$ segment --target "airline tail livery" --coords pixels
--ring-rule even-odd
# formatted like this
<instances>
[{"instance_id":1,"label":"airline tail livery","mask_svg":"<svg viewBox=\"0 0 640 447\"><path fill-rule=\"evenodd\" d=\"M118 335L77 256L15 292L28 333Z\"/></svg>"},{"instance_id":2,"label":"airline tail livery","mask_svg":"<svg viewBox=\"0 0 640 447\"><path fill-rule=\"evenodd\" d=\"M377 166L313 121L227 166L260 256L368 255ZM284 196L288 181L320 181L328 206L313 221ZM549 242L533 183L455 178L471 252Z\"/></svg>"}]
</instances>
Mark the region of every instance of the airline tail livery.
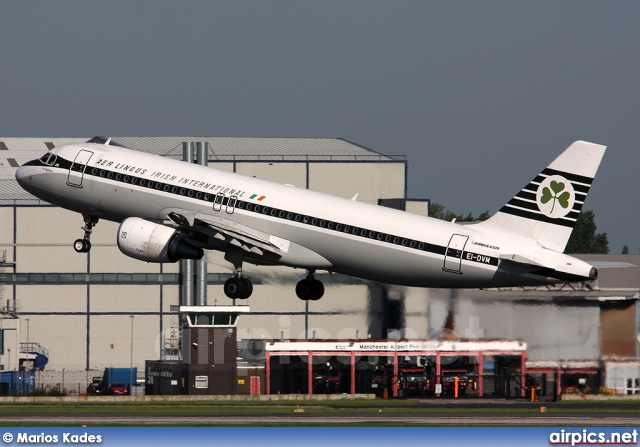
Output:
<instances>
[{"instance_id":1,"label":"airline tail livery","mask_svg":"<svg viewBox=\"0 0 640 447\"><path fill-rule=\"evenodd\" d=\"M121 223L116 238L119 249L126 255L142 261L159 263L202 258L205 250L219 250L234 267L234 274L224 285L225 294L231 298L249 298L253 289L252 282L241 273L244 261L259 265L282 265L306 270L306 275L296 286L297 297L304 300L317 300L324 294L324 285L313 276L317 270L326 270L382 282L416 287L472 288L534 285L595 280L598 272L592 265L563 253L605 151L605 146L577 140L487 221L470 224L458 224L188 163L107 144L70 144L54 148L39 159L28 162L17 170L16 177L21 186L36 197L83 215L85 235L73 244L78 253L89 252L91 231L100 218Z\"/></svg>"}]
</instances>

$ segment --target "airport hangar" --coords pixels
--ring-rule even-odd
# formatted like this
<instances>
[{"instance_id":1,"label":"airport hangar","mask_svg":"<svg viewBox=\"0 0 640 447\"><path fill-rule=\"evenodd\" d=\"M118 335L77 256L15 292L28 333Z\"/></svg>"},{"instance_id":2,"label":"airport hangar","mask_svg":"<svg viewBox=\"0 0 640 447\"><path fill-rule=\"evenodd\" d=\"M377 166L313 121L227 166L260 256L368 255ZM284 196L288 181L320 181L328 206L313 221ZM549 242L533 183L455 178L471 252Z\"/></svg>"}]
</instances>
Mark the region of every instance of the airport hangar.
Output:
<instances>
[{"instance_id":1,"label":"airport hangar","mask_svg":"<svg viewBox=\"0 0 640 447\"><path fill-rule=\"evenodd\" d=\"M247 340L374 340L395 339L426 340L440 337L443 326L466 340L520 340L526 342L527 371L554 376L560 372L590 375L589 383L598 382L624 393L640 392L640 311L637 304L640 287L640 267L601 270L598 282L554 287L499 290L448 290L395 287L332 274L319 275L327 289L320 301L301 301L295 296L294 285L306 272L287 268L252 267L245 263L245 273L256 285L252 298L237 304L249 304L250 311L242 314L237 323L237 337L243 347ZM117 224L101 220L93 231L91 254L76 254L71 243L81 236L82 216L37 200L21 189L14 178L15 170L25 162L42 156L46 151L61 144L86 141L90 138L0 138L0 303L3 341L0 351L0 369L17 370L20 362L33 357L20 352L22 343L39 344L49 358L44 381L60 381L60 371L66 371L68 383L81 382L83 388L94 372L115 366L134 366L143 371L146 360L168 356L180 327L177 308L180 293L178 264L148 264L125 257L116 247ZM341 139L197 137L115 137L109 143L182 160L182 142L206 142L208 166L347 197L357 196L359 201L395 207L419 214L428 214L428 200L406 199L408 164L404 156L387 156ZM234 303L223 294L222 285L232 272L221 254L214 254L207 273L208 305L226 306ZM581 257L640 265L640 255Z\"/></svg>"}]
</instances>

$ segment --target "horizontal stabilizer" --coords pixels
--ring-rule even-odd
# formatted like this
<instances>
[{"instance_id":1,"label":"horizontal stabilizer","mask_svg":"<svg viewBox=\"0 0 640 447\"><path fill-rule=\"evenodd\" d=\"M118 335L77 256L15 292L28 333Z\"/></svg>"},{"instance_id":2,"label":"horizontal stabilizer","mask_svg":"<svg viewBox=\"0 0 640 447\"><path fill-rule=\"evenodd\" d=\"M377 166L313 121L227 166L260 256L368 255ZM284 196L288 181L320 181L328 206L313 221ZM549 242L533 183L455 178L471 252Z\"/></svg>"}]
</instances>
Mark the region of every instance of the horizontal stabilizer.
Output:
<instances>
[{"instance_id":1,"label":"horizontal stabilizer","mask_svg":"<svg viewBox=\"0 0 640 447\"><path fill-rule=\"evenodd\" d=\"M624 262L604 261L589 261L590 264L599 269L614 268L628 268L639 267L633 264Z\"/></svg>"},{"instance_id":2,"label":"horizontal stabilizer","mask_svg":"<svg viewBox=\"0 0 640 447\"><path fill-rule=\"evenodd\" d=\"M510 261L515 263L528 265L532 266L536 266L543 267L543 265L531 259L529 259L520 255L514 254L502 254L504 255L500 255L500 259Z\"/></svg>"}]
</instances>

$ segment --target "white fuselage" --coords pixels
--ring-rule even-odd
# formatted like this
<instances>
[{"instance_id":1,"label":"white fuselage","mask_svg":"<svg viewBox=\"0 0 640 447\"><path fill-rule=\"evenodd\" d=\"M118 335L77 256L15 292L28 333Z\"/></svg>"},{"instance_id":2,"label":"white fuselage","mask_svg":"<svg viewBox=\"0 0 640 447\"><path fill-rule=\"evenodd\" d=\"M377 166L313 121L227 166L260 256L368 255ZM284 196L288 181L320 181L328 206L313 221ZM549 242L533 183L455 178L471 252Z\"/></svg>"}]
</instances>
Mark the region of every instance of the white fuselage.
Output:
<instances>
[{"instance_id":1,"label":"white fuselage","mask_svg":"<svg viewBox=\"0 0 640 447\"><path fill-rule=\"evenodd\" d=\"M47 160L29 162L18 170L17 179L27 191L46 201L77 212L119 222L129 217L165 222L169 212L220 219L232 226L236 224L306 248L327 262L286 262L286 255L279 264L312 269L324 269L386 283L425 287L496 287L561 282L557 276L549 275L549 271L563 272L572 277L587 279L591 266L577 259L511 237L507 234L489 234L476 225L462 225L254 178L113 146L86 143L62 146L51 150ZM513 255L537 262L525 268L520 264L504 262L504 258ZM202 248L218 248L214 243Z\"/></svg>"}]
</instances>

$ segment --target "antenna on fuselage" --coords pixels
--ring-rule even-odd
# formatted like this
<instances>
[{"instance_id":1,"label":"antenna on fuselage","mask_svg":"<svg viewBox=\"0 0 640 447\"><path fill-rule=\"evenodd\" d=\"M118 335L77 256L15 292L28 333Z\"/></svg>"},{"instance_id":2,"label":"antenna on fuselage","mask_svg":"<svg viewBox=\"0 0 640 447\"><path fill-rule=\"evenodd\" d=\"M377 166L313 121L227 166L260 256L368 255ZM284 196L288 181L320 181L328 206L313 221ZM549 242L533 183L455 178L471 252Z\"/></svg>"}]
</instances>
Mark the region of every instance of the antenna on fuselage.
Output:
<instances>
[{"instance_id":1,"label":"antenna on fuselage","mask_svg":"<svg viewBox=\"0 0 640 447\"><path fill-rule=\"evenodd\" d=\"M111 137L107 139L105 143L105 145L110 145L111 139L112 139Z\"/></svg>"}]
</instances>

